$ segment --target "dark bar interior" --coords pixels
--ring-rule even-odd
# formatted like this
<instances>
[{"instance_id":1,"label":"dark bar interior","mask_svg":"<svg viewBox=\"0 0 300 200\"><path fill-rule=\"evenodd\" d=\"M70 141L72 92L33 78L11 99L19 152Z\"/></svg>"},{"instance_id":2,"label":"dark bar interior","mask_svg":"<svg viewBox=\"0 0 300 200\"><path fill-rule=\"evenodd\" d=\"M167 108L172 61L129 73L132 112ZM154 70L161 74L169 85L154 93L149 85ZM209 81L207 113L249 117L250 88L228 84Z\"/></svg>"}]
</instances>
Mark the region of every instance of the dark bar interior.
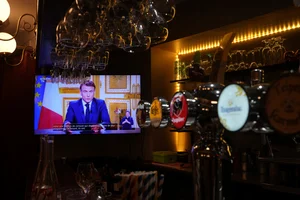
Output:
<instances>
[{"instance_id":1,"label":"dark bar interior","mask_svg":"<svg viewBox=\"0 0 300 200\"><path fill-rule=\"evenodd\" d=\"M84 199L89 200L111 199L118 200L245 200L282 198L292 200L300 199L300 7L300 0L207 1L189 0L0 0L0 80L2 124L1 137L1 179L4 186L1 190L1 199L58 200Z\"/></svg>"}]
</instances>

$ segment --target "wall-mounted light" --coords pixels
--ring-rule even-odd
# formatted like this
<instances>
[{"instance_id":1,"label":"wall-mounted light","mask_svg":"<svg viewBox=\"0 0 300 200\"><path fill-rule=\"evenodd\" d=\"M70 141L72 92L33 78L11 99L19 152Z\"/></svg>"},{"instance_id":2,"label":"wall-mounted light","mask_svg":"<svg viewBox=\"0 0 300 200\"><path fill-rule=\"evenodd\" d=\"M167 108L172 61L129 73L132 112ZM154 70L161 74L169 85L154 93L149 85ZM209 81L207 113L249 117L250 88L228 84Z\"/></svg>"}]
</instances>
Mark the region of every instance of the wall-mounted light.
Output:
<instances>
[{"instance_id":1,"label":"wall-mounted light","mask_svg":"<svg viewBox=\"0 0 300 200\"><path fill-rule=\"evenodd\" d=\"M24 22L22 27L25 31L30 32L36 31L36 26L37 24L35 16L31 14L26 13L19 17L15 33L12 35L8 33L4 32L0 32L0 56L5 58L4 59L6 63L6 64L14 66L21 64L23 60L25 51L28 47L32 49L33 49L33 54L35 49L35 48L28 46L23 47L17 46L16 40L15 39L19 32L20 26L22 20L25 16L29 16L33 18L34 22L32 24L28 22ZM7 0L0 0L0 29L3 24L8 18L10 14L10 8L9 4ZM22 49L22 53L21 60L16 64L12 64L8 63L6 57L13 53L17 48Z\"/></svg>"},{"instance_id":2,"label":"wall-mounted light","mask_svg":"<svg viewBox=\"0 0 300 200\"><path fill-rule=\"evenodd\" d=\"M8 18L10 14L10 8L9 4L7 0L0 0L0 25L2 25Z\"/></svg>"},{"instance_id":3,"label":"wall-mounted light","mask_svg":"<svg viewBox=\"0 0 300 200\"><path fill-rule=\"evenodd\" d=\"M0 55L3 55L10 54L14 52L17 46L16 41L14 38L11 37L13 36L5 32L0 32L0 39L11 39L7 41L1 40L0 41Z\"/></svg>"}]
</instances>

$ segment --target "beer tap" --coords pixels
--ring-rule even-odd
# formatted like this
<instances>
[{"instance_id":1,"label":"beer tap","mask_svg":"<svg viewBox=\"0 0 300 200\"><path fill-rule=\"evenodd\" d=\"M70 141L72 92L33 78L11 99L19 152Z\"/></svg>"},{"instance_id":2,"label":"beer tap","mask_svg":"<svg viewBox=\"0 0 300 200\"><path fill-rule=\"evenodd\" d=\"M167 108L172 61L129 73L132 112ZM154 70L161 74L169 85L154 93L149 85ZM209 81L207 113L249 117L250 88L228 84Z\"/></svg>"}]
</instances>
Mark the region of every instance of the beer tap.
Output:
<instances>
[{"instance_id":1,"label":"beer tap","mask_svg":"<svg viewBox=\"0 0 300 200\"><path fill-rule=\"evenodd\" d=\"M152 126L156 128L164 128L168 126L169 124L169 114L170 110L169 106L169 102L165 99L161 97L155 97L153 101L152 102L150 109L150 121Z\"/></svg>"},{"instance_id":2,"label":"beer tap","mask_svg":"<svg viewBox=\"0 0 300 200\"><path fill-rule=\"evenodd\" d=\"M143 100L139 101L137 108L136 113L137 122L140 128L147 128L151 126L155 128L164 128L168 126L169 124L170 119L169 114L170 113L169 102L165 99L161 97L155 97L151 103Z\"/></svg>"},{"instance_id":3,"label":"beer tap","mask_svg":"<svg viewBox=\"0 0 300 200\"><path fill-rule=\"evenodd\" d=\"M227 85L221 92L218 103L218 114L220 122L225 129L230 132L235 132L252 131L261 134L261 139L262 147L260 151L260 157L274 157L269 136L271 134L277 134L294 136L300 133L300 74L294 72L284 73L281 77L270 84L264 83L264 71L260 69L256 69L251 72L251 86L232 84ZM297 140L294 140L297 146L298 146Z\"/></svg>"},{"instance_id":4,"label":"beer tap","mask_svg":"<svg viewBox=\"0 0 300 200\"><path fill-rule=\"evenodd\" d=\"M193 91L180 91L175 93L169 105L165 98L157 97L151 103L144 101L140 101L137 110L137 121L140 127L146 128L151 125L156 128L163 128L168 126L170 121L173 128L179 131L184 130L188 128L192 128L196 134L200 134L200 138L193 146L191 151L193 163L194 191L194 200L224 200L223 188L230 184L224 184L224 175L230 177L231 173L224 173L223 169L232 163L231 152L231 148L223 138L224 128L220 125L217 113L217 108L219 96L224 87L224 82L225 68L229 51L231 44L235 37L235 33L228 33L223 38L214 56L212 67L212 72L210 75L210 82L201 84ZM226 180L230 179L226 177Z\"/></svg>"},{"instance_id":5,"label":"beer tap","mask_svg":"<svg viewBox=\"0 0 300 200\"><path fill-rule=\"evenodd\" d=\"M264 82L264 71L261 69L255 69L251 71L251 87L247 90L250 102L250 105L252 109L252 113L251 111L249 116L254 115L257 117L252 117L253 121L252 131L256 133L260 133L261 135L261 142L260 157L274 157L273 150L272 151L271 141L268 134L275 132L273 130L268 123L265 116L264 111L264 106L265 96L267 92L270 85L271 84L265 83Z\"/></svg>"},{"instance_id":6,"label":"beer tap","mask_svg":"<svg viewBox=\"0 0 300 200\"><path fill-rule=\"evenodd\" d=\"M138 104L136 112L136 117L138 125L141 128L147 128L151 125L150 116L150 110L151 104L149 102L142 100L141 99L138 103Z\"/></svg>"},{"instance_id":7,"label":"beer tap","mask_svg":"<svg viewBox=\"0 0 300 200\"><path fill-rule=\"evenodd\" d=\"M233 32L225 35L218 48L215 54L212 67L212 72L210 75L210 82L199 85L193 92L193 96L197 103L197 116L196 121L202 132L200 132L200 138L192 147L193 172L194 184L194 200L223 200L226 195L224 195L224 188L230 184L224 184L224 181L228 180L231 175L231 172L224 173L224 168L231 165L231 149L230 147L223 138L224 129L220 125L217 113L217 108L219 96L224 87L224 79L226 62L228 53L235 35Z\"/></svg>"},{"instance_id":8,"label":"beer tap","mask_svg":"<svg viewBox=\"0 0 300 200\"><path fill-rule=\"evenodd\" d=\"M282 135L294 136L300 133L300 75L297 71L293 73L287 73L283 75L278 79L273 82L268 89L265 98L265 116L269 125L271 126L273 130Z\"/></svg>"}]
</instances>

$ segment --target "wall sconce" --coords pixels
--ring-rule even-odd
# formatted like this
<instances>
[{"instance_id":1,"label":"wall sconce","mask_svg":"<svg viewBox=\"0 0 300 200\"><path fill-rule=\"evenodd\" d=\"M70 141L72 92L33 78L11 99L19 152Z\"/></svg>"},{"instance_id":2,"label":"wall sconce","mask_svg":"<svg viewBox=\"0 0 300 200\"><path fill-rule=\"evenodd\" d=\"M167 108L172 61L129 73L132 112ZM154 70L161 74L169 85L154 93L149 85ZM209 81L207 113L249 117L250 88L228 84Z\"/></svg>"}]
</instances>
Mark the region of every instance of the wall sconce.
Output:
<instances>
[{"instance_id":1,"label":"wall sconce","mask_svg":"<svg viewBox=\"0 0 300 200\"><path fill-rule=\"evenodd\" d=\"M13 53L15 50L17 46L16 41L9 33L4 32L0 32L0 55L4 55Z\"/></svg>"},{"instance_id":2,"label":"wall sconce","mask_svg":"<svg viewBox=\"0 0 300 200\"><path fill-rule=\"evenodd\" d=\"M7 0L0 0L0 11L1 9L0 16L0 26L7 20L10 14L10 8L9 4Z\"/></svg>"},{"instance_id":3,"label":"wall sconce","mask_svg":"<svg viewBox=\"0 0 300 200\"><path fill-rule=\"evenodd\" d=\"M25 21L22 27L26 32L33 32L33 30L36 34L36 28L37 22L35 16L31 14L26 13L19 17L15 33L12 36L8 33L4 32L0 32L0 57L4 57L5 63L12 66L16 66L22 63L24 56L25 50L29 48L33 49L33 56L35 53L35 48L28 46L23 47L17 46L16 40L15 39L19 32L20 26L22 20L25 16L29 16L33 18L34 21L33 24L29 24L31 23ZM0 0L0 28L8 18L10 14L10 8L9 4L7 0ZM17 48L22 50L21 60L18 63L14 64L8 63L6 58L14 52Z\"/></svg>"}]
</instances>

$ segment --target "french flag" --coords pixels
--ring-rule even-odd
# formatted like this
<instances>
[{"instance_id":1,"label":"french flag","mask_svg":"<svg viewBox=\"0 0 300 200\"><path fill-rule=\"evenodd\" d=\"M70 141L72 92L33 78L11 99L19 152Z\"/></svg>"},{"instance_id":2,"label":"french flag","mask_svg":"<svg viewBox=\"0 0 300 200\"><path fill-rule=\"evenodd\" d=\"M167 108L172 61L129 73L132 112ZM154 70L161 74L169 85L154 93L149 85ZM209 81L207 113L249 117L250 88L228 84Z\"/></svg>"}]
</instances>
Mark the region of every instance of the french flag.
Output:
<instances>
[{"instance_id":1,"label":"french flag","mask_svg":"<svg viewBox=\"0 0 300 200\"><path fill-rule=\"evenodd\" d=\"M52 129L54 125L62 125L63 123L62 108L62 101L59 92L59 88L57 83L53 83L48 80L46 80L44 92L43 96L43 100L38 124L38 129Z\"/></svg>"}]
</instances>

